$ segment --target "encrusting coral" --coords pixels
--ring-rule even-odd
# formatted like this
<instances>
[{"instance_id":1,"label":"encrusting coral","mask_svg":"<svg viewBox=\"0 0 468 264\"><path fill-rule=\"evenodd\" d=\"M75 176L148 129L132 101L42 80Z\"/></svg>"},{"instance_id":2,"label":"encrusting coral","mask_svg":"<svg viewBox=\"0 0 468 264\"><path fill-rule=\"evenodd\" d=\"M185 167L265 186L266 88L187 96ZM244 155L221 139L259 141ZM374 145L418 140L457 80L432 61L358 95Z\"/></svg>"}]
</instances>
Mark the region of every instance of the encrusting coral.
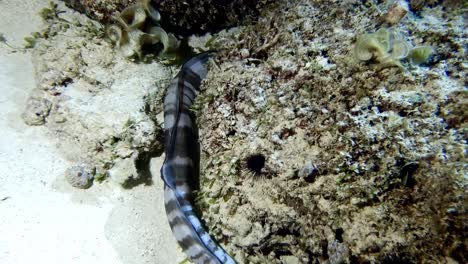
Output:
<instances>
[{"instance_id":1,"label":"encrusting coral","mask_svg":"<svg viewBox=\"0 0 468 264\"><path fill-rule=\"evenodd\" d=\"M124 57L131 58L135 57L142 59L144 54L143 51L148 47L154 47L158 45L162 45L161 49L156 49L160 53L157 55L169 53L176 50L179 46L179 42L173 34L168 34L158 25L161 18L159 12L152 7L149 0L143 0L125 9L118 15L113 17L117 24L111 25L108 29L108 34L111 40L115 43L117 47Z\"/></svg>"}]
</instances>

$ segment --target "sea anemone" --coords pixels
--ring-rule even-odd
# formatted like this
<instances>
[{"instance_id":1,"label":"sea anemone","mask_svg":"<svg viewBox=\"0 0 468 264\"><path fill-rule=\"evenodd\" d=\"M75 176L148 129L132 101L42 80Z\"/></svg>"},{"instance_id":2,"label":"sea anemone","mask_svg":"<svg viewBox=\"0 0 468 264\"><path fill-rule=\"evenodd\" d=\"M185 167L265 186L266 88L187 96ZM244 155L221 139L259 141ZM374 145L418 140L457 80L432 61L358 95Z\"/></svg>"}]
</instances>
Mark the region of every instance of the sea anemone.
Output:
<instances>
[{"instance_id":1,"label":"sea anemone","mask_svg":"<svg viewBox=\"0 0 468 264\"><path fill-rule=\"evenodd\" d=\"M358 37L354 49L354 54L357 59L361 61L367 61L374 60L378 63L380 67L388 67L395 66L402 67L400 60L407 58L409 58L413 64L419 64L427 61L433 51L432 47L424 46L411 48L411 45L406 41L405 41L401 35L389 29L382 28L373 33L364 34Z\"/></svg>"},{"instance_id":2,"label":"sea anemone","mask_svg":"<svg viewBox=\"0 0 468 264\"><path fill-rule=\"evenodd\" d=\"M161 17L158 11L152 7L149 0L142 0L128 7L112 19L117 23L108 27L107 33L109 37L114 43L124 57L131 58L137 57L138 59L142 59L146 52L152 49L150 53L159 55L169 53L174 51L179 47L179 42L173 34L167 34L159 25Z\"/></svg>"}]
</instances>

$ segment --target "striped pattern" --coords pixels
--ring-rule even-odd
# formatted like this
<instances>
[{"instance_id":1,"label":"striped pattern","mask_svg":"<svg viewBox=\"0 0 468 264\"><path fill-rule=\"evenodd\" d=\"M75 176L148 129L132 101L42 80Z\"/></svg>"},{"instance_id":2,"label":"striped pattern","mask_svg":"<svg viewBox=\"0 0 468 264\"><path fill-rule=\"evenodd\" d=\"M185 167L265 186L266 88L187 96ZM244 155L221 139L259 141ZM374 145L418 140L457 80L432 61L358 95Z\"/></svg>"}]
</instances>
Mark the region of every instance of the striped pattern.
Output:
<instances>
[{"instance_id":1,"label":"striped pattern","mask_svg":"<svg viewBox=\"0 0 468 264\"><path fill-rule=\"evenodd\" d=\"M234 264L235 262L222 248L218 246L204 229L193 208L190 195L190 187L198 177L199 155L198 132L194 117L190 110L191 105L199 92L201 81L206 77L207 71L206 64L210 56L210 53L203 53L186 62L179 73L167 89L164 101L165 154L166 158L161 169L161 175L165 185L165 208L172 231L176 239L190 260L198 264Z\"/></svg>"}]
</instances>

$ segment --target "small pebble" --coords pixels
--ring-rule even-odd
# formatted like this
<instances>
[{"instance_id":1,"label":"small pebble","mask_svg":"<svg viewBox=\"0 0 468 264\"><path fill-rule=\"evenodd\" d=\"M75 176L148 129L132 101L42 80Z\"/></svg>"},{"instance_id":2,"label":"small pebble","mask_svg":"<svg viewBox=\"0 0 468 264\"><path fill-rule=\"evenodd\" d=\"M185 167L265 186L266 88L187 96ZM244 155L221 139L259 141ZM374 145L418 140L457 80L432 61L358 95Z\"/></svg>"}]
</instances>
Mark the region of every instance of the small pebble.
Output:
<instances>
[{"instance_id":1,"label":"small pebble","mask_svg":"<svg viewBox=\"0 0 468 264\"><path fill-rule=\"evenodd\" d=\"M27 125L34 126L43 125L47 116L49 115L52 105L50 101L44 98L38 98L32 97L27 100L26 107L24 111L21 116L24 121Z\"/></svg>"},{"instance_id":2,"label":"small pebble","mask_svg":"<svg viewBox=\"0 0 468 264\"><path fill-rule=\"evenodd\" d=\"M409 10L408 5L405 1L398 1L392 5L389 9L387 14L384 15L384 21L389 24L392 25L399 23L402 18L407 14L408 10Z\"/></svg>"},{"instance_id":3,"label":"small pebble","mask_svg":"<svg viewBox=\"0 0 468 264\"><path fill-rule=\"evenodd\" d=\"M245 48L244 48L240 50L241 57L244 59L248 58L250 55L249 50Z\"/></svg>"},{"instance_id":4,"label":"small pebble","mask_svg":"<svg viewBox=\"0 0 468 264\"><path fill-rule=\"evenodd\" d=\"M316 166L310 161L307 161L303 168L299 170L298 175L298 176L302 178L307 182L311 183L315 181L316 175L318 174L318 170Z\"/></svg>"},{"instance_id":5,"label":"small pebble","mask_svg":"<svg viewBox=\"0 0 468 264\"><path fill-rule=\"evenodd\" d=\"M66 170L65 175L66 180L75 188L86 189L92 186L93 181L95 172L95 168L89 166L89 165L82 164L80 165L76 165L71 167Z\"/></svg>"}]
</instances>

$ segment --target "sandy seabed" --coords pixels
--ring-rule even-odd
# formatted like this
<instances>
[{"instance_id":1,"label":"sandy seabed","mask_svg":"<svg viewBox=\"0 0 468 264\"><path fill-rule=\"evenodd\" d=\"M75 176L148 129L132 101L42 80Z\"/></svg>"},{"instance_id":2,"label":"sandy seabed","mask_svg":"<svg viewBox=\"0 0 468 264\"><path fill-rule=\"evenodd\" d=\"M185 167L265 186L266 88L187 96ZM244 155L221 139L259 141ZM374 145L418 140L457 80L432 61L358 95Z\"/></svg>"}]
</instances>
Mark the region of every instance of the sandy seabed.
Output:
<instances>
[{"instance_id":1,"label":"sandy seabed","mask_svg":"<svg viewBox=\"0 0 468 264\"><path fill-rule=\"evenodd\" d=\"M176 263L184 258L182 253L178 250L166 220L162 199L162 183L157 181L151 186L138 186L130 190L126 190L107 184L96 185L87 190L74 189L64 180L63 173L71 165L56 148L56 139L45 127L33 127L25 125L21 117L28 95L36 87L30 53L14 52L6 45L0 45L0 159L0 263L6 264L39 263ZM41 20L37 13L41 8L47 5L48 1L7 0L0 2L0 30L11 45L22 46L24 37L41 28ZM157 172L160 160L152 160L152 171Z\"/></svg>"}]
</instances>

